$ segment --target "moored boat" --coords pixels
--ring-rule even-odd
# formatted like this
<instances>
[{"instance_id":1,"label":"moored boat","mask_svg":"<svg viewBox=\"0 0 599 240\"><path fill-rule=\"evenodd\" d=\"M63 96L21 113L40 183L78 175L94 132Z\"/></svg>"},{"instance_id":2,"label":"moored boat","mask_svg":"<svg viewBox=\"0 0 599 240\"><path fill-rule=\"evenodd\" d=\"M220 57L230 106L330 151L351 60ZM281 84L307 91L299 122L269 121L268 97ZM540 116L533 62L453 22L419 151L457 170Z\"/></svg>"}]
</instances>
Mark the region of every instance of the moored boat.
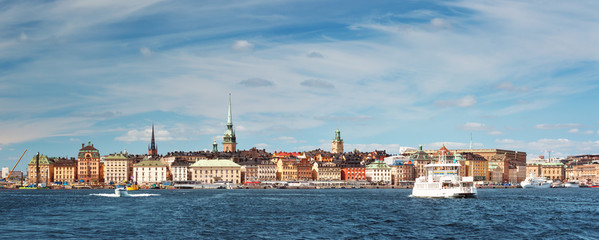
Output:
<instances>
[{"instance_id":1,"label":"moored boat","mask_svg":"<svg viewBox=\"0 0 599 240\"><path fill-rule=\"evenodd\" d=\"M127 191L135 191L139 190L139 186L136 184L128 184L126 188Z\"/></svg>"},{"instance_id":2,"label":"moored boat","mask_svg":"<svg viewBox=\"0 0 599 240\"><path fill-rule=\"evenodd\" d=\"M552 181L547 179L546 177L534 177L532 173L531 172L531 176L528 177L523 181L520 184L522 188L550 188L552 184Z\"/></svg>"}]
</instances>

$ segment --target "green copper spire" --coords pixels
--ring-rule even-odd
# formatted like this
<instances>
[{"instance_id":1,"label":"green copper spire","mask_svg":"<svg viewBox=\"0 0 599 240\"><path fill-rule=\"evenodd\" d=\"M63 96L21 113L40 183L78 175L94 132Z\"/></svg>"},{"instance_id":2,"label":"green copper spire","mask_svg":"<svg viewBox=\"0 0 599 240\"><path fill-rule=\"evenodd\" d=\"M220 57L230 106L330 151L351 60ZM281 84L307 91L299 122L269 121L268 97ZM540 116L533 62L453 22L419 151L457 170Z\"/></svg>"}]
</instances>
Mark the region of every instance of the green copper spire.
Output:
<instances>
[{"instance_id":1,"label":"green copper spire","mask_svg":"<svg viewBox=\"0 0 599 240\"><path fill-rule=\"evenodd\" d=\"M343 141L340 136L340 131L338 128L335 132L335 136L334 140L335 142L339 142Z\"/></svg>"},{"instance_id":2,"label":"green copper spire","mask_svg":"<svg viewBox=\"0 0 599 240\"><path fill-rule=\"evenodd\" d=\"M217 143L215 139L213 143L213 147L212 151L213 153L217 153L218 151Z\"/></svg>"}]
</instances>

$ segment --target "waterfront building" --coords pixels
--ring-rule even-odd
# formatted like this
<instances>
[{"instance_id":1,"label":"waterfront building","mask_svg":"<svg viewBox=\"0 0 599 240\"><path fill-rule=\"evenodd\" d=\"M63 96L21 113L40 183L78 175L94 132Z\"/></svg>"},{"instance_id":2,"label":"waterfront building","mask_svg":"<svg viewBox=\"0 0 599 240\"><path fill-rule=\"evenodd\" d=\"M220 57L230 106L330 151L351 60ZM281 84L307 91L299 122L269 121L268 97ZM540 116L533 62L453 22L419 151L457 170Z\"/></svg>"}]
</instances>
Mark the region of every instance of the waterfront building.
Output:
<instances>
[{"instance_id":1,"label":"waterfront building","mask_svg":"<svg viewBox=\"0 0 599 240\"><path fill-rule=\"evenodd\" d=\"M258 180L261 181L275 181L277 176L276 171L277 167L276 164L269 159L263 159L259 161L261 162L258 166Z\"/></svg>"},{"instance_id":2,"label":"waterfront building","mask_svg":"<svg viewBox=\"0 0 599 240\"><path fill-rule=\"evenodd\" d=\"M54 162L54 175L53 180L57 182L71 183L75 183L78 179L77 172L77 162L75 158L68 159L66 158L55 158L51 160L55 161Z\"/></svg>"},{"instance_id":3,"label":"waterfront building","mask_svg":"<svg viewBox=\"0 0 599 240\"><path fill-rule=\"evenodd\" d=\"M489 168L489 164L487 159L480 155L469 152L462 152L461 155L465 158L466 172L466 176L473 177L474 181L484 181L488 180Z\"/></svg>"},{"instance_id":4,"label":"waterfront building","mask_svg":"<svg viewBox=\"0 0 599 240\"><path fill-rule=\"evenodd\" d=\"M233 126L232 119L231 99L231 95L229 93L229 102L228 115L226 129L223 139L223 151L226 152L236 152L236 145L237 145L235 133Z\"/></svg>"},{"instance_id":5,"label":"waterfront building","mask_svg":"<svg viewBox=\"0 0 599 240\"><path fill-rule=\"evenodd\" d=\"M296 181L297 179L297 162L298 162L297 158L293 157L288 157L286 158L279 158L275 159L275 161L277 168L277 180L280 181Z\"/></svg>"},{"instance_id":6,"label":"waterfront building","mask_svg":"<svg viewBox=\"0 0 599 240\"><path fill-rule=\"evenodd\" d=\"M130 181L133 174L133 159L130 158L125 154L121 152L108 155L104 159L104 182L111 184L117 184L125 182Z\"/></svg>"},{"instance_id":7,"label":"waterfront building","mask_svg":"<svg viewBox=\"0 0 599 240\"><path fill-rule=\"evenodd\" d=\"M422 176L426 176L427 172L425 167L427 164L431 164L435 162L431 156L427 152L423 150L422 145L419 145L419 147L417 151L410 155L410 158L414 165L414 169L415 179Z\"/></svg>"},{"instance_id":8,"label":"waterfront building","mask_svg":"<svg viewBox=\"0 0 599 240\"><path fill-rule=\"evenodd\" d=\"M158 156L157 147L155 143L154 130L154 124L152 124L151 142L149 146L148 147L148 155L152 157L152 158L156 158Z\"/></svg>"},{"instance_id":9,"label":"waterfront building","mask_svg":"<svg viewBox=\"0 0 599 240\"><path fill-rule=\"evenodd\" d=\"M199 160L189 166L191 174L191 180L200 182L204 183L227 182L237 184L241 184L241 166L229 159L215 159L211 160Z\"/></svg>"},{"instance_id":10,"label":"waterfront building","mask_svg":"<svg viewBox=\"0 0 599 240\"><path fill-rule=\"evenodd\" d=\"M28 172L29 184L42 183L48 184L53 182L54 170L54 163L52 159L44 155L40 154L39 157L39 165L38 163L38 155L34 156L28 165ZM38 171L38 166L40 167ZM39 176L38 174L39 171Z\"/></svg>"},{"instance_id":11,"label":"waterfront building","mask_svg":"<svg viewBox=\"0 0 599 240\"><path fill-rule=\"evenodd\" d=\"M186 181L190 180L190 175L188 174L189 170L189 163L186 161L182 159L176 159L171 163L170 167L170 171L172 175L172 181Z\"/></svg>"},{"instance_id":12,"label":"waterfront building","mask_svg":"<svg viewBox=\"0 0 599 240\"><path fill-rule=\"evenodd\" d=\"M341 180L354 181L366 181L365 166L360 166L362 167L350 167L342 168L341 171Z\"/></svg>"},{"instance_id":13,"label":"waterfront building","mask_svg":"<svg viewBox=\"0 0 599 240\"><path fill-rule=\"evenodd\" d=\"M7 167L3 167L1 173L1 178L5 179L6 178L8 177L9 172L9 168Z\"/></svg>"},{"instance_id":14,"label":"waterfront building","mask_svg":"<svg viewBox=\"0 0 599 240\"><path fill-rule=\"evenodd\" d=\"M163 162L146 157L140 162L133 165L133 181L139 184L144 185L148 185L160 183L167 181L167 165Z\"/></svg>"},{"instance_id":15,"label":"waterfront building","mask_svg":"<svg viewBox=\"0 0 599 240\"><path fill-rule=\"evenodd\" d=\"M297 164L297 177L296 179L300 181L309 181L314 179L312 169L313 171L313 165L307 158L304 157L300 158Z\"/></svg>"},{"instance_id":16,"label":"waterfront building","mask_svg":"<svg viewBox=\"0 0 599 240\"><path fill-rule=\"evenodd\" d=\"M414 165L409 159L406 161L402 160L395 160L391 165L391 174L392 184L395 185L400 185L403 183L412 182L415 180L414 175Z\"/></svg>"},{"instance_id":17,"label":"waterfront building","mask_svg":"<svg viewBox=\"0 0 599 240\"><path fill-rule=\"evenodd\" d=\"M391 182L391 168L385 164L386 163L382 160L375 160L373 163L369 164L365 167L365 172L366 180L370 182L388 184L392 183Z\"/></svg>"},{"instance_id":18,"label":"waterfront building","mask_svg":"<svg viewBox=\"0 0 599 240\"><path fill-rule=\"evenodd\" d=\"M343 153L344 149L343 148L343 139L341 139L340 135L340 131L338 128L335 132L335 137L332 142L332 153L334 154L339 153Z\"/></svg>"},{"instance_id":19,"label":"waterfront building","mask_svg":"<svg viewBox=\"0 0 599 240\"><path fill-rule=\"evenodd\" d=\"M99 152L90 141L88 145L82 144L82 148L79 150L78 157L77 171L78 179L86 183L91 184L99 184L102 180L103 176L101 171L100 156Z\"/></svg>"},{"instance_id":20,"label":"waterfront building","mask_svg":"<svg viewBox=\"0 0 599 240\"><path fill-rule=\"evenodd\" d=\"M565 175L569 181L575 181L577 180L583 182L599 182L599 164L595 163L589 163L587 164L572 164L565 170L566 174Z\"/></svg>"},{"instance_id":21,"label":"waterfront building","mask_svg":"<svg viewBox=\"0 0 599 240\"><path fill-rule=\"evenodd\" d=\"M338 165L333 162L315 162L313 170L314 174L315 175L313 179L320 181L333 181L342 180L341 173L341 169Z\"/></svg>"},{"instance_id":22,"label":"waterfront building","mask_svg":"<svg viewBox=\"0 0 599 240\"><path fill-rule=\"evenodd\" d=\"M531 163L526 165L527 176L541 177L545 177L549 180L559 180L561 181L565 179L566 173L565 169L564 164L560 163Z\"/></svg>"}]
</instances>

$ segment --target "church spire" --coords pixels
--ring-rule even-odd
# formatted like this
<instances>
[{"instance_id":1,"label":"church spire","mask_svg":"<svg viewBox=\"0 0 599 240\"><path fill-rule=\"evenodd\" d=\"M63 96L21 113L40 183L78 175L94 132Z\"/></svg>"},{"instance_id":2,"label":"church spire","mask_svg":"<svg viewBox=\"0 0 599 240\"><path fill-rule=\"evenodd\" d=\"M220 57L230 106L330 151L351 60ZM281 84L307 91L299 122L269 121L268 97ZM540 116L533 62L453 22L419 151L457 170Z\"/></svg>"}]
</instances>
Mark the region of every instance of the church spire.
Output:
<instances>
[{"instance_id":1,"label":"church spire","mask_svg":"<svg viewBox=\"0 0 599 240\"><path fill-rule=\"evenodd\" d=\"M223 138L223 151L226 152L235 152L236 150L236 139L235 132L233 127L232 118L231 95L229 92L229 98L228 115L226 129Z\"/></svg>"},{"instance_id":2,"label":"church spire","mask_svg":"<svg viewBox=\"0 0 599 240\"><path fill-rule=\"evenodd\" d=\"M229 101L228 112L228 116L227 125L231 125L233 124L232 121L232 116L231 99L231 95L229 92Z\"/></svg>"},{"instance_id":3,"label":"church spire","mask_svg":"<svg viewBox=\"0 0 599 240\"><path fill-rule=\"evenodd\" d=\"M159 154L157 154L157 150L155 142L154 125L155 124L152 124L152 128L151 143L148 149L148 155L153 156L151 157L155 157Z\"/></svg>"}]
</instances>

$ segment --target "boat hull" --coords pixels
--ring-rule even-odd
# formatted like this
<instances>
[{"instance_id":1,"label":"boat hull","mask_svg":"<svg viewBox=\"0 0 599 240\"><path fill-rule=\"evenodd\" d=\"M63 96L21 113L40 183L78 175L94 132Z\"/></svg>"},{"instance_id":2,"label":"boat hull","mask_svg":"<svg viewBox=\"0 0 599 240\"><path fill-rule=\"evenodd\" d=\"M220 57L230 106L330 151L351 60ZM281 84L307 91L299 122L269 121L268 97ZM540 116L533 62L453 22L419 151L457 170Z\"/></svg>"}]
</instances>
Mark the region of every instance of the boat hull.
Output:
<instances>
[{"instance_id":1,"label":"boat hull","mask_svg":"<svg viewBox=\"0 0 599 240\"><path fill-rule=\"evenodd\" d=\"M458 187L442 188L440 184L430 183L416 183L413 189L411 197L424 198L477 198L477 189L474 187Z\"/></svg>"}]
</instances>

